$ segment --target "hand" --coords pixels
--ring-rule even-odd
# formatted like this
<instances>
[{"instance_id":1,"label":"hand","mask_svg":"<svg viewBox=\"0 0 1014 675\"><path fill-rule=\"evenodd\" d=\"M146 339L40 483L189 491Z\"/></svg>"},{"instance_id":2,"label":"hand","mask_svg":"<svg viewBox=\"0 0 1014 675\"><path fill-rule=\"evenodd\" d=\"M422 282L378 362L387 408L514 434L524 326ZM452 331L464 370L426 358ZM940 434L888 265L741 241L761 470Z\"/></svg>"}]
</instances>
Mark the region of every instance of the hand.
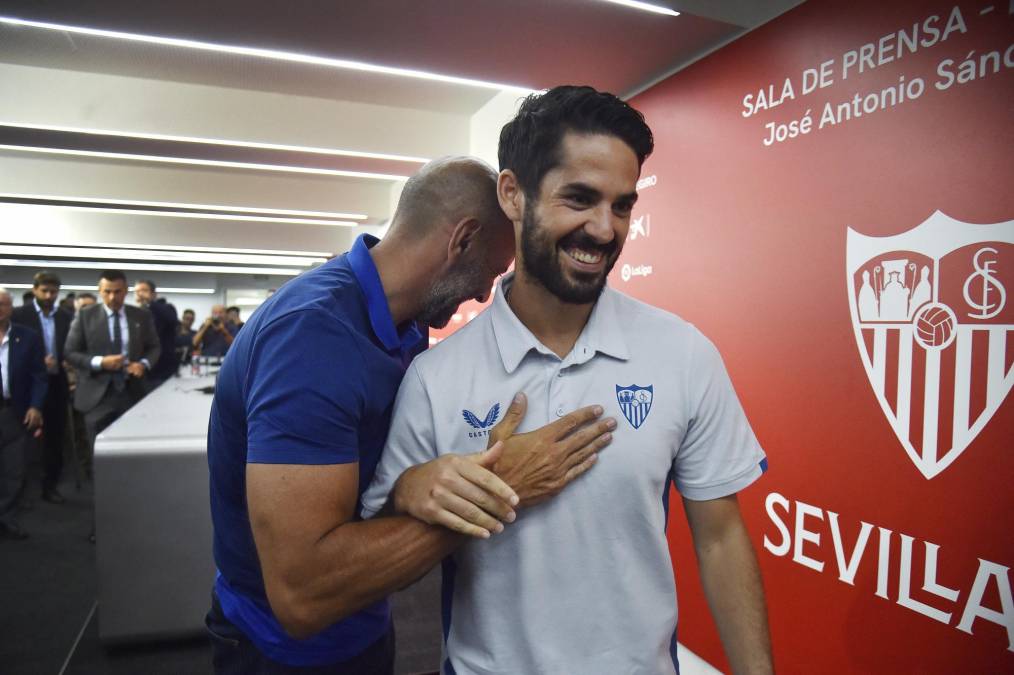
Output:
<instances>
[{"instance_id":1,"label":"hand","mask_svg":"<svg viewBox=\"0 0 1014 675\"><path fill-rule=\"evenodd\" d=\"M486 451L467 455L449 454L408 469L400 476L393 490L395 512L410 515L426 523L437 525L477 538L486 538L503 530L502 521L513 522L516 517L511 505L518 503L518 497L510 487L489 470L503 452L503 443L498 443Z\"/></svg>"},{"instance_id":2,"label":"hand","mask_svg":"<svg viewBox=\"0 0 1014 675\"><path fill-rule=\"evenodd\" d=\"M55 357L51 355L46 355L44 358L44 362L47 369L51 371L57 368L57 361Z\"/></svg>"},{"instance_id":3,"label":"hand","mask_svg":"<svg viewBox=\"0 0 1014 675\"><path fill-rule=\"evenodd\" d=\"M602 406L587 406L571 413L537 430L522 434L513 434L526 412L527 398L520 392L512 402L504 417L491 432L489 437L491 443L504 442L504 452L492 470L516 490L522 505L529 506L543 502L559 493L565 486L589 469L597 459L597 453L612 441L611 431L616 428L616 420L612 418L595 421L603 412Z\"/></svg>"},{"instance_id":4,"label":"hand","mask_svg":"<svg viewBox=\"0 0 1014 675\"><path fill-rule=\"evenodd\" d=\"M146 368L141 362L131 362L126 367L127 375L137 378L143 378L146 373Z\"/></svg>"},{"instance_id":5,"label":"hand","mask_svg":"<svg viewBox=\"0 0 1014 675\"><path fill-rule=\"evenodd\" d=\"M26 428L30 431L35 430L34 437L41 437L43 422L43 417L41 411L35 407L30 407L27 412L23 422Z\"/></svg>"},{"instance_id":6,"label":"hand","mask_svg":"<svg viewBox=\"0 0 1014 675\"><path fill-rule=\"evenodd\" d=\"M101 363L101 369L109 371L117 371L122 370L124 366L125 358L121 353L116 355L108 355L103 357Z\"/></svg>"}]
</instances>

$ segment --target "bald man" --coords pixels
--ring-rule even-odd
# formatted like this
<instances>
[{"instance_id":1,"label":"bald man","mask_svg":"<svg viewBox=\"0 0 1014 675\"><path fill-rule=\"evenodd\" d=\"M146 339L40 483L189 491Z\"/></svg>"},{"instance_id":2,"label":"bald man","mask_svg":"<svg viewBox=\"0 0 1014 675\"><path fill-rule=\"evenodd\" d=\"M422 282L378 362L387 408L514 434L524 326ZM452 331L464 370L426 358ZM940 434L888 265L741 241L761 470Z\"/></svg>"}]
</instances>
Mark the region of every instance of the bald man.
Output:
<instances>
[{"instance_id":1,"label":"bald man","mask_svg":"<svg viewBox=\"0 0 1014 675\"><path fill-rule=\"evenodd\" d=\"M411 359L427 347L425 326L443 327L464 299L487 299L495 277L506 271L513 257L513 231L496 198L496 171L478 160L458 157L431 161L407 182L385 240L361 235L350 251L287 283L259 309L236 337L217 381L208 438L215 559L218 570L208 622L217 673L392 673L393 635L386 595L413 582L470 537L489 538L512 526L519 495L532 504L555 494L589 467L609 437L598 406L588 406L530 434L512 435L524 414L525 398L519 394L494 428L499 412L489 414L482 424L506 440L472 456L451 454L405 471L380 517L366 522L357 519L362 492L370 483L385 440L396 393Z\"/></svg>"}]
</instances>

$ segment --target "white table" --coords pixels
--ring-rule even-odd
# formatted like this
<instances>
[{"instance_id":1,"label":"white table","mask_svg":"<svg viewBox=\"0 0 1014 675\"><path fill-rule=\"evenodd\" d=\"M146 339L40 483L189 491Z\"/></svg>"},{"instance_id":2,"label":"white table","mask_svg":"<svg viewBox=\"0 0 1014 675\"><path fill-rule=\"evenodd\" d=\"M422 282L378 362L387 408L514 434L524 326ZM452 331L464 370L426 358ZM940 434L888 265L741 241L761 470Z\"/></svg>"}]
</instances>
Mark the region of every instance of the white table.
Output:
<instances>
[{"instance_id":1,"label":"white table","mask_svg":"<svg viewBox=\"0 0 1014 675\"><path fill-rule=\"evenodd\" d=\"M203 631L203 618L208 609L214 576L207 459L207 430L213 396L199 390L214 385L214 377L172 378L156 389L97 437L94 456L97 562L99 577L99 634L103 642L185 636Z\"/></svg>"}]
</instances>

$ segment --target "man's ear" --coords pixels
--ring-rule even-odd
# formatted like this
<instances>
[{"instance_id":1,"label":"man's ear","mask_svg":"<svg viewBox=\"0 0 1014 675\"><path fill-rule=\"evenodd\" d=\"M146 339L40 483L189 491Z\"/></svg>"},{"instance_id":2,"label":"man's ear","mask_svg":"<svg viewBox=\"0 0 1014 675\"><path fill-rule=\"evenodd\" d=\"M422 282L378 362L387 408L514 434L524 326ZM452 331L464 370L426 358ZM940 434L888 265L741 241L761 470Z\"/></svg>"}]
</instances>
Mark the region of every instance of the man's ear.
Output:
<instances>
[{"instance_id":1,"label":"man's ear","mask_svg":"<svg viewBox=\"0 0 1014 675\"><path fill-rule=\"evenodd\" d=\"M513 222L522 222L525 205L525 197L517 178L513 171L507 169L500 172L497 181L497 195L500 206L508 218Z\"/></svg>"},{"instance_id":2,"label":"man's ear","mask_svg":"<svg viewBox=\"0 0 1014 675\"><path fill-rule=\"evenodd\" d=\"M478 239L482 226L478 219L474 217L467 217L457 222L453 228L448 243L447 256L448 262L453 264L458 262L462 257L468 254L470 249L478 247Z\"/></svg>"}]
</instances>

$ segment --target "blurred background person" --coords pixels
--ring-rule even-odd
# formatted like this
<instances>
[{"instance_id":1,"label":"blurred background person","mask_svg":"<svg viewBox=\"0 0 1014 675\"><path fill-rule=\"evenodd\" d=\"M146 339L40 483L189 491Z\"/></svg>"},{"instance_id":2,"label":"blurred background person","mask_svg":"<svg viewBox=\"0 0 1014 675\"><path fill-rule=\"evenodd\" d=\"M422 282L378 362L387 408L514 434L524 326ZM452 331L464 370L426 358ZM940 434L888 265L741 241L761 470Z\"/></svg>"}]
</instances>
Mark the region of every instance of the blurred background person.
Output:
<instances>
[{"instance_id":1,"label":"blurred background person","mask_svg":"<svg viewBox=\"0 0 1014 675\"><path fill-rule=\"evenodd\" d=\"M45 349L41 335L30 328L12 322L13 298L6 289L0 288L0 379L2 383L2 395L0 399L0 537L24 540L29 535L14 518L14 510L23 487L26 453L30 433L39 436L43 422L42 408L45 402L48 383L45 362Z\"/></svg>"},{"instance_id":2,"label":"blurred background person","mask_svg":"<svg viewBox=\"0 0 1014 675\"><path fill-rule=\"evenodd\" d=\"M194 353L198 353L203 356L224 356L231 345L238 329L233 326L227 319L225 305L217 304L211 307L211 316L207 318L193 339Z\"/></svg>"},{"instance_id":3,"label":"blurred background person","mask_svg":"<svg viewBox=\"0 0 1014 675\"><path fill-rule=\"evenodd\" d=\"M76 293L71 292L64 295L64 296L58 303L58 307L72 316L76 313Z\"/></svg>"},{"instance_id":4,"label":"blurred background person","mask_svg":"<svg viewBox=\"0 0 1014 675\"><path fill-rule=\"evenodd\" d=\"M241 319L241 309L237 306L231 306L227 308L227 319L236 329L236 331L243 327L244 323Z\"/></svg>"},{"instance_id":5,"label":"blurred background person","mask_svg":"<svg viewBox=\"0 0 1014 675\"><path fill-rule=\"evenodd\" d=\"M158 296L155 283L150 280L140 280L135 283L135 298L138 306L147 309L151 312L160 345L161 353L158 362L154 364L148 376L149 391L176 374L179 364L176 349L176 338L180 323L174 306Z\"/></svg>"},{"instance_id":6,"label":"blurred background person","mask_svg":"<svg viewBox=\"0 0 1014 675\"><path fill-rule=\"evenodd\" d=\"M92 468L93 450L87 435L83 414L74 407L70 405L72 423L71 446L73 451L73 455L78 466L79 475L91 480L93 476ZM83 308L96 304L97 299L94 294L86 292L76 295L74 302L75 314ZM64 360L64 366L68 379L69 397L72 401L78 378L76 370L70 363Z\"/></svg>"},{"instance_id":7,"label":"blurred background person","mask_svg":"<svg viewBox=\"0 0 1014 675\"><path fill-rule=\"evenodd\" d=\"M65 501L58 488L62 472L68 415L69 387L64 362L64 347L73 317L57 305L61 282L57 275L48 271L39 271L33 278L33 301L12 311L11 321L29 327L42 336L45 353L44 360L48 383L47 393L42 412L46 425L42 437L41 449L42 467L42 500L59 505Z\"/></svg>"},{"instance_id":8,"label":"blurred background person","mask_svg":"<svg viewBox=\"0 0 1014 675\"><path fill-rule=\"evenodd\" d=\"M31 291L27 291L22 294L22 305L29 305L33 302L34 298L34 293Z\"/></svg>"},{"instance_id":9,"label":"blurred background person","mask_svg":"<svg viewBox=\"0 0 1014 675\"><path fill-rule=\"evenodd\" d=\"M99 286L100 303L80 308L71 326L66 345L67 359L78 373L73 406L83 414L89 444L93 447L96 436L140 399L146 391L144 381L160 354L160 346L151 313L146 309L125 305L127 282L125 274L118 270L102 271Z\"/></svg>"},{"instance_id":10,"label":"blurred background person","mask_svg":"<svg viewBox=\"0 0 1014 675\"><path fill-rule=\"evenodd\" d=\"M176 338L176 346L177 356L180 363L188 364L191 360L191 356L194 348L193 343L196 332L193 328L195 320L195 311L192 309L185 309L182 315L180 324Z\"/></svg>"}]
</instances>

